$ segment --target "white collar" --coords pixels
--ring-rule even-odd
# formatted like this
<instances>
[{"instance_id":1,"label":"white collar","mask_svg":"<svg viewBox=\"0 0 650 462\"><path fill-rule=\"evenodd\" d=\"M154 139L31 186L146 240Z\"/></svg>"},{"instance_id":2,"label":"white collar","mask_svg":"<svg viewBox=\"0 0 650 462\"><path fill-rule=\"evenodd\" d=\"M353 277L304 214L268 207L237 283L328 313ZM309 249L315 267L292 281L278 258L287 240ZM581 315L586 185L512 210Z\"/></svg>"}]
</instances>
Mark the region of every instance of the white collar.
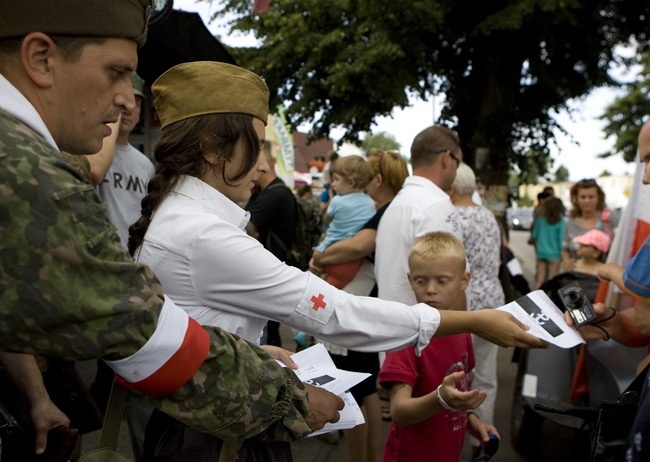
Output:
<instances>
[{"instance_id":1,"label":"white collar","mask_svg":"<svg viewBox=\"0 0 650 462\"><path fill-rule=\"evenodd\" d=\"M0 73L0 107L14 116L27 125L39 134L58 151L58 147L40 115L28 99Z\"/></svg>"},{"instance_id":2,"label":"white collar","mask_svg":"<svg viewBox=\"0 0 650 462\"><path fill-rule=\"evenodd\" d=\"M172 192L189 197L198 202L204 207L219 217L240 229L244 230L250 219L250 214L210 185L195 177L186 175L181 175L178 183L172 190Z\"/></svg>"},{"instance_id":3,"label":"white collar","mask_svg":"<svg viewBox=\"0 0 650 462\"><path fill-rule=\"evenodd\" d=\"M446 194L440 187L430 180L424 177L416 175L412 175L407 177L404 184L411 184L415 185L429 189L441 192L441 193Z\"/></svg>"}]
</instances>

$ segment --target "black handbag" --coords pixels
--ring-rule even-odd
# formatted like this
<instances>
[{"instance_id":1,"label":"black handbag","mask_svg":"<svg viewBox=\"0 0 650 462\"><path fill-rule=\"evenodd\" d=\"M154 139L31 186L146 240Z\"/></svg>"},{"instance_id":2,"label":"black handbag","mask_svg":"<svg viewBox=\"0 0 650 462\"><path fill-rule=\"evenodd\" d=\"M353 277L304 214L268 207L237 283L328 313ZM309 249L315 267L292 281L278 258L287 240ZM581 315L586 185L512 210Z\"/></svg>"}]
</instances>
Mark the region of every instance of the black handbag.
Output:
<instances>
[{"instance_id":1,"label":"black handbag","mask_svg":"<svg viewBox=\"0 0 650 462\"><path fill-rule=\"evenodd\" d=\"M647 376L648 366L642 371L623 393L617 401L603 401L599 407L596 422L593 426L590 437L591 441L591 448L590 461L597 462L616 462L625 460L624 452L637 412L642 390Z\"/></svg>"},{"instance_id":2,"label":"black handbag","mask_svg":"<svg viewBox=\"0 0 650 462\"><path fill-rule=\"evenodd\" d=\"M586 462L625 462L625 448L637 413L642 390L647 376L649 365L644 368L616 401L603 401L599 407L581 407L562 410L552 408L542 405L536 404L535 409L545 412L569 415L583 419L585 423L583 430L587 433L589 440L589 453Z\"/></svg>"}]
</instances>

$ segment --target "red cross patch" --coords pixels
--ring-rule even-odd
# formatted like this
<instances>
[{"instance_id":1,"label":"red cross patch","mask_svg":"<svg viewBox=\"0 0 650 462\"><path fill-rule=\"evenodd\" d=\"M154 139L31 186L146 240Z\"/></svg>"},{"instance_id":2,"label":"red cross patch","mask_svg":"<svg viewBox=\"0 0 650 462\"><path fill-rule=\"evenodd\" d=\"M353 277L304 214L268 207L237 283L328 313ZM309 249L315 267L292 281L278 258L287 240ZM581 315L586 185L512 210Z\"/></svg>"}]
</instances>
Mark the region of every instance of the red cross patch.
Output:
<instances>
[{"instance_id":1,"label":"red cross patch","mask_svg":"<svg viewBox=\"0 0 650 462\"><path fill-rule=\"evenodd\" d=\"M315 305L312 306L312 310L317 311L322 308L323 309L325 309L327 305L328 304L324 302L324 295L320 292L317 298L314 294L311 298L311 302Z\"/></svg>"}]
</instances>

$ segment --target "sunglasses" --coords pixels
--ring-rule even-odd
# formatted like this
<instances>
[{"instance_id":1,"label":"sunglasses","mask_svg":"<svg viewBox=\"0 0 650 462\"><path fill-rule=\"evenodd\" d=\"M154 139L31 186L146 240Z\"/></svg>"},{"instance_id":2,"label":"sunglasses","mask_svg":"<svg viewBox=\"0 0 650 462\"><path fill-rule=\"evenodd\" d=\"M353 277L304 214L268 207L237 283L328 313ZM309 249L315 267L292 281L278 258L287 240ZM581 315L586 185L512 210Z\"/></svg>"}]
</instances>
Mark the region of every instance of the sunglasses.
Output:
<instances>
[{"instance_id":1,"label":"sunglasses","mask_svg":"<svg viewBox=\"0 0 650 462\"><path fill-rule=\"evenodd\" d=\"M461 160L455 155L451 149L442 149L434 151L434 154L438 155L443 153L449 151L450 155L452 158L456 163L458 168L461 162Z\"/></svg>"},{"instance_id":2,"label":"sunglasses","mask_svg":"<svg viewBox=\"0 0 650 462\"><path fill-rule=\"evenodd\" d=\"M399 154L395 151L390 150L388 151L380 151L377 155L379 158L378 164L379 172L382 177L384 176L383 169L383 162L384 154L386 154L395 158Z\"/></svg>"}]
</instances>

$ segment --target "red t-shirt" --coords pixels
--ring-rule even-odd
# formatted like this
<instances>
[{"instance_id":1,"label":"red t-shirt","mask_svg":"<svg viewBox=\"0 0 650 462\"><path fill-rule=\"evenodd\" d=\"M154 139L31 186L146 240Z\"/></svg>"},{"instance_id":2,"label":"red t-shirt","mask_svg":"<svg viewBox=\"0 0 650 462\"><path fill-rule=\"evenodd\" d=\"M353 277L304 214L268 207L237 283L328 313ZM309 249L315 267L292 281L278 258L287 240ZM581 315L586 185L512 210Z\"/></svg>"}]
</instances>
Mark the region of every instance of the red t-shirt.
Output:
<instances>
[{"instance_id":1,"label":"red t-shirt","mask_svg":"<svg viewBox=\"0 0 650 462\"><path fill-rule=\"evenodd\" d=\"M459 334L451 336L432 339L428 347L423 350L421 357L415 355L413 347L409 347L399 351L388 353L379 375L380 383L385 386L392 382L406 383L413 388L413 397L419 397L434 391L446 376L453 372L473 370L475 362L471 334ZM412 462L417 461L456 462L460 460L467 422L467 411L460 412L443 410L435 415L419 423L402 427L392 424L385 447L382 462ZM467 391L467 383L457 384L458 389Z\"/></svg>"}]
</instances>

